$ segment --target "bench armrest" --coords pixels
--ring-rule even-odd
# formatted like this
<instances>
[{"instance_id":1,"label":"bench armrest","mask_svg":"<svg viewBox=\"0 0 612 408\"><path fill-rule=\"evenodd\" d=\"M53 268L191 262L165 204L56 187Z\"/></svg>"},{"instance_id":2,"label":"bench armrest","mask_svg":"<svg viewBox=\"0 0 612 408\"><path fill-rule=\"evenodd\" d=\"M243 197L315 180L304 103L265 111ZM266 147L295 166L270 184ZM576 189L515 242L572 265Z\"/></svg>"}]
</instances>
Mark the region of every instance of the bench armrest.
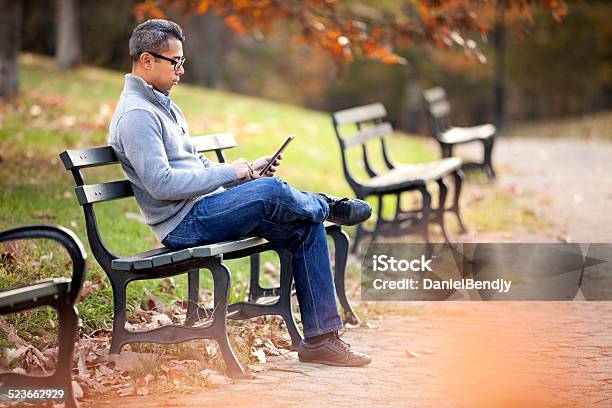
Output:
<instances>
[{"instance_id":1,"label":"bench armrest","mask_svg":"<svg viewBox=\"0 0 612 408\"><path fill-rule=\"evenodd\" d=\"M69 303L73 304L77 301L86 277L86 263L87 255L81 242L77 236L70 230L59 226L43 224L35 224L20 227L0 232L0 242L10 240L22 239L45 238L54 240L58 242L67 250L72 261L72 279L68 296Z\"/></svg>"}]
</instances>

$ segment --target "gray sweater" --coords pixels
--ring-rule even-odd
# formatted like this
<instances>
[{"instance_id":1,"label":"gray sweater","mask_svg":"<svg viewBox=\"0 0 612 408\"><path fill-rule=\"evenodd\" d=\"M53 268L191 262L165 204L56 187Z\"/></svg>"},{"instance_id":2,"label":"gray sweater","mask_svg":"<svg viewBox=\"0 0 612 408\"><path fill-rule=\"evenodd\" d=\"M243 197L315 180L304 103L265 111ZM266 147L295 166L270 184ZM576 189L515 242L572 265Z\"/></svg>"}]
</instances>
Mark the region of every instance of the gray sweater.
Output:
<instances>
[{"instance_id":1,"label":"gray sweater","mask_svg":"<svg viewBox=\"0 0 612 408\"><path fill-rule=\"evenodd\" d=\"M175 103L171 103L169 111L161 102L150 85L140 77L129 74L125 76L125 86L111 121L108 142L116 153L124 171L134 190L134 194L146 222L160 241L177 226L198 200L204 196L224 191L223 187L237 181L237 172L230 164L219 164L197 153L194 146L190 141L188 128L184 115Z\"/></svg>"}]
</instances>

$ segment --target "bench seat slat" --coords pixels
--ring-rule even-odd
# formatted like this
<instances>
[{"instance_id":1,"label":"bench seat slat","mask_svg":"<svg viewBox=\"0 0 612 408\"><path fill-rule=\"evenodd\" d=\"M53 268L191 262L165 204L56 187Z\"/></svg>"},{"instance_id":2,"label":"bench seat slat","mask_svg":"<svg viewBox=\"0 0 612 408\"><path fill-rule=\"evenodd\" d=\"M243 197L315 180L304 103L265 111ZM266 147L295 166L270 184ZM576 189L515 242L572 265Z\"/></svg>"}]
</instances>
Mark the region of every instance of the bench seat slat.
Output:
<instances>
[{"instance_id":1,"label":"bench seat slat","mask_svg":"<svg viewBox=\"0 0 612 408\"><path fill-rule=\"evenodd\" d=\"M192 253L191 253L190 249L184 249L174 252L173 251L171 255L173 263L174 262L178 262L183 261L192 257Z\"/></svg>"},{"instance_id":2,"label":"bench seat slat","mask_svg":"<svg viewBox=\"0 0 612 408\"><path fill-rule=\"evenodd\" d=\"M381 102L373 104L342 110L334 113L333 116L335 123L339 126L347 124L353 124L359 122L364 122L385 117L387 113L385 107Z\"/></svg>"},{"instance_id":3,"label":"bench seat slat","mask_svg":"<svg viewBox=\"0 0 612 408\"><path fill-rule=\"evenodd\" d=\"M249 248L267 243L268 241L262 238L256 237L247 237L232 241L228 241L202 246L190 248L194 257L206 257L218 255L229 252L239 251L240 250Z\"/></svg>"},{"instance_id":4,"label":"bench seat slat","mask_svg":"<svg viewBox=\"0 0 612 408\"><path fill-rule=\"evenodd\" d=\"M360 144L365 143L372 139L379 138L389 135L393 133L393 129L391 124L387 122L380 124L375 126L364 128L358 132L347 138L344 143L347 148Z\"/></svg>"},{"instance_id":5,"label":"bench seat slat","mask_svg":"<svg viewBox=\"0 0 612 408\"><path fill-rule=\"evenodd\" d=\"M161 255L167 254L172 252L172 250L167 248L159 248L144 252L131 256L118 258L112 261L112 268L119 270L131 270L135 263L141 260L150 260L155 257ZM151 266L153 261L150 261Z\"/></svg>"},{"instance_id":6,"label":"bench seat slat","mask_svg":"<svg viewBox=\"0 0 612 408\"><path fill-rule=\"evenodd\" d=\"M496 132L495 126L491 124L482 125L471 127L453 127L441 134L440 138L444 143L458 144L480 139L485 139L493 136Z\"/></svg>"},{"instance_id":7,"label":"bench seat slat","mask_svg":"<svg viewBox=\"0 0 612 408\"><path fill-rule=\"evenodd\" d=\"M2 314L11 312L12 309L17 308L25 302L30 302L34 299L41 299L45 297L56 295L69 292L71 283L71 279L65 278L55 278L32 284L0 291L0 313Z\"/></svg>"},{"instance_id":8,"label":"bench seat slat","mask_svg":"<svg viewBox=\"0 0 612 408\"><path fill-rule=\"evenodd\" d=\"M226 241L218 243L174 251L168 248L159 248L137 254L132 256L119 258L112 261L112 267L117 270L129 271L130 270L141 270L183 261L192 258L202 258L209 257L262 245L269 242L262 238L252 237L247 237L232 241Z\"/></svg>"},{"instance_id":9,"label":"bench seat slat","mask_svg":"<svg viewBox=\"0 0 612 408\"><path fill-rule=\"evenodd\" d=\"M382 175L371 178L363 182L363 186L380 191L394 191L404 185L422 185L428 182L437 180L461 168L462 161L457 158L448 158L428 163L409 165L402 165Z\"/></svg>"},{"instance_id":10,"label":"bench seat slat","mask_svg":"<svg viewBox=\"0 0 612 408\"><path fill-rule=\"evenodd\" d=\"M123 198L130 197L134 195L131 183L127 180L122 180L105 183L79 186L75 190L80 206L81 205L89 204L98 202L107 201Z\"/></svg>"}]
</instances>

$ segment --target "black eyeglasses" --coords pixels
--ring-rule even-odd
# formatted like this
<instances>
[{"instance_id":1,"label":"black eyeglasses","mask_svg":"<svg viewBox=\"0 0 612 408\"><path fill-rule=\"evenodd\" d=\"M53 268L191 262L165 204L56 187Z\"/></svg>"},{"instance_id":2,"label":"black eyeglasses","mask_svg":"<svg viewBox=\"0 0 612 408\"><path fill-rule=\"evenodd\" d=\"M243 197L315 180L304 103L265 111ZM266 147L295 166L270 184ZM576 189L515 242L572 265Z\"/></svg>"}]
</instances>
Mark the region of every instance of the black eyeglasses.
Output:
<instances>
[{"instance_id":1,"label":"black eyeglasses","mask_svg":"<svg viewBox=\"0 0 612 408\"><path fill-rule=\"evenodd\" d=\"M165 60L171 62L174 66L174 70L177 71L183 66L186 60L185 57L182 57L178 60L172 59L152 52L146 51L144 51L157 58ZM144 52L141 52L141 54L144 53Z\"/></svg>"}]
</instances>

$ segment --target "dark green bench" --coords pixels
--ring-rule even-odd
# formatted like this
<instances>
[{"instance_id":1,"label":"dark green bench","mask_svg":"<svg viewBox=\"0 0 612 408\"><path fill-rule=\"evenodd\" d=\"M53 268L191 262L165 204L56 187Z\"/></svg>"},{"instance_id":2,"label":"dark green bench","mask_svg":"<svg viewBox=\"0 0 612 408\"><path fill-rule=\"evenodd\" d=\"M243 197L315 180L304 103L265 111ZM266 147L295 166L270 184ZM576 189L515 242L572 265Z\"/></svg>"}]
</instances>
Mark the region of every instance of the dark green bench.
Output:
<instances>
[{"instance_id":1,"label":"dark green bench","mask_svg":"<svg viewBox=\"0 0 612 408\"><path fill-rule=\"evenodd\" d=\"M69 230L61 227L49 225L31 225L0 232L0 242L10 240L42 238L54 240L58 242L66 249L72 260L72 277L47 279L18 287L0 290L0 315L15 313L46 305L57 309L59 320L59 332L58 359L55 372L49 375L37 376L14 373L0 373L0 388L43 389L52 389L58 392L63 391L61 398L70 407L75 407L76 403L72 391L71 375L74 346L77 338L78 320L78 312L75 306L84 282L86 273L86 253L80 240ZM50 394L49 396L59 397L59 394Z\"/></svg>"},{"instance_id":2,"label":"dark green bench","mask_svg":"<svg viewBox=\"0 0 612 408\"><path fill-rule=\"evenodd\" d=\"M92 253L107 275L113 288L114 311L111 353L118 353L124 344L136 342L173 343L202 338L213 338L219 343L229 376L240 377L244 372L231 349L227 335L226 318L243 319L265 315L279 315L284 319L292 341L292 345L295 349L302 338L292 314L291 305L292 286L291 253L287 250L274 247L263 238L249 237L179 250L160 248L124 257L115 256L105 247L98 228L94 208L96 203L132 197L133 193L131 184L128 180L114 181L98 184L86 184L81 170L89 168L117 164L118 160L112 148L107 146L93 148L63 151L60 155L65 168L71 172L77 186L75 190L78 200L84 211L88 238ZM169 325L145 331L133 332L126 330L126 285L135 280L155 279L187 273L188 277L188 305L185 326ZM335 242L335 280L339 299L349 322L357 323L358 319L350 307L345 292L344 277L348 248L348 236L336 225L326 223L326 229ZM251 257L251 275L248 300L228 305L231 275L223 260L247 257ZM280 261L280 286L276 288L261 288L259 281L259 253L272 250L278 254ZM220 162L225 162L223 150L237 145L233 134L226 133L191 138L198 152L215 152ZM212 273L214 286L214 308L205 308L199 305L199 269L207 269ZM262 297L273 298L258 302Z\"/></svg>"},{"instance_id":3,"label":"dark green bench","mask_svg":"<svg viewBox=\"0 0 612 408\"><path fill-rule=\"evenodd\" d=\"M358 226L353 248L354 252L360 240L366 234L371 235L374 241L379 234L403 234L414 232L421 234L425 242L429 242L429 225L431 221L438 223L445 239L449 240L444 221L445 211L451 211L455 213L462 231L465 231L459 205L462 182L461 161L456 158L449 158L421 164L399 164L392 159L386 138L394 132L391 124L385 121L386 109L380 102L339 111L332 114L333 125L340 146L344 175L358 199L365 199L370 196L376 196L378 200L378 209L376 227L371 231L366 231L362 225ZM422 207L415 210L403 210L400 205L402 192L418 191L422 198ZM361 149L362 163L369 178L360 179L354 175L351 169L356 163L350 163L348 150ZM394 219L384 219L383 214L383 197L389 195L397 196ZM380 141L379 149L382 153L383 169L375 169L370 156L372 145ZM454 198L452 206L447 208L445 204L448 187L444 179L448 176L454 179ZM432 207L428 183L436 182L439 189L439 203L437 208Z\"/></svg>"},{"instance_id":4,"label":"dark green bench","mask_svg":"<svg viewBox=\"0 0 612 408\"><path fill-rule=\"evenodd\" d=\"M491 124L487 124L471 127L456 127L451 125L450 118L451 107L446 95L445 90L441 87L435 87L423 91L423 98L427 120L431 135L433 136L440 145L442 157L445 158L452 157L453 153L453 147L457 145L474 142L480 142L483 146L483 155L484 157L482 162L464 162L462 168L467 169L475 167L484 169L485 174L491 178L495 178L496 174L492 162L492 154L495 138L496 130L495 126Z\"/></svg>"}]
</instances>

